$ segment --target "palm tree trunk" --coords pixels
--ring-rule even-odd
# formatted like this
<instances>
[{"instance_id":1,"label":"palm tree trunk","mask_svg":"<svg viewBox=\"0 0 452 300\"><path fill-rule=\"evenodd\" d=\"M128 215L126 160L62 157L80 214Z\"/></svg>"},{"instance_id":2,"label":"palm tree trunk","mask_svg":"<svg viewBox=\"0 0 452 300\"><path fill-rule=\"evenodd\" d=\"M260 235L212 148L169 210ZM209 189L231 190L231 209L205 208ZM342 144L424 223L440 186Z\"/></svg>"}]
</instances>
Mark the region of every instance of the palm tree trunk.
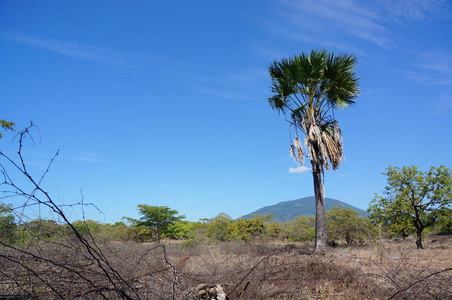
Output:
<instances>
[{"instance_id":1,"label":"palm tree trunk","mask_svg":"<svg viewBox=\"0 0 452 300\"><path fill-rule=\"evenodd\" d=\"M319 161L315 162L311 160L313 178L314 182L314 188L316 204L316 210L315 233L315 247L314 254L324 255L326 254L327 238L327 234L326 230L327 228L325 208L324 209L325 193L324 184L322 176L322 167Z\"/></svg>"}]
</instances>

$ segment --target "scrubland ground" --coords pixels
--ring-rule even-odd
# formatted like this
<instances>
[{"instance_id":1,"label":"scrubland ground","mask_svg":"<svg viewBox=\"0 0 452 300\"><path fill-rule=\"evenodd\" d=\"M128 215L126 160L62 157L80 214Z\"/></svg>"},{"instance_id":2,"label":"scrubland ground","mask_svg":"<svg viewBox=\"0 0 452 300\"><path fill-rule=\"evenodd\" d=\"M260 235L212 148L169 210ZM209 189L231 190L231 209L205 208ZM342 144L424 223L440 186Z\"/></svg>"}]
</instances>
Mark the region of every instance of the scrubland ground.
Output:
<instances>
[{"instance_id":1,"label":"scrubland ground","mask_svg":"<svg viewBox=\"0 0 452 300\"><path fill-rule=\"evenodd\" d=\"M199 284L220 285L230 299L452 299L452 236L430 236L425 240L425 250L417 250L413 240L396 240L374 241L365 246L339 247L329 248L326 256L322 257L311 255L312 244L263 241L244 243L227 242L221 243L200 243L165 242L161 244L122 242L98 242L92 250L99 251L102 255L97 259L76 240L61 242L37 242L32 245L13 248L3 245L0 250L0 299L200 299L195 291Z\"/></svg>"}]
</instances>

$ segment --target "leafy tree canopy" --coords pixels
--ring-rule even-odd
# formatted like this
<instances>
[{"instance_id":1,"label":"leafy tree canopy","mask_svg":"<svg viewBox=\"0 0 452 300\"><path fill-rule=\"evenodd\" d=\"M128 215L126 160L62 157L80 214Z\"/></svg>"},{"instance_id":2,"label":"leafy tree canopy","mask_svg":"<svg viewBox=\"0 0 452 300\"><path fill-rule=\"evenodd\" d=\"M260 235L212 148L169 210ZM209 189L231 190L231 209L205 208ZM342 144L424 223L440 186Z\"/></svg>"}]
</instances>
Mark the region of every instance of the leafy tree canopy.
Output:
<instances>
[{"instance_id":1,"label":"leafy tree canopy","mask_svg":"<svg viewBox=\"0 0 452 300\"><path fill-rule=\"evenodd\" d=\"M310 241L314 240L315 236L315 227L314 229L315 221L315 217L311 216L298 216L293 219L295 220L287 221L284 224L283 233L283 237L288 239L290 241Z\"/></svg>"},{"instance_id":2,"label":"leafy tree canopy","mask_svg":"<svg viewBox=\"0 0 452 300\"><path fill-rule=\"evenodd\" d=\"M208 227L207 232L208 237L214 240L225 241L230 240L231 236L228 231L228 229L231 225L230 224L234 222L230 220L226 216L222 215L219 215L213 219L210 223Z\"/></svg>"},{"instance_id":3,"label":"leafy tree canopy","mask_svg":"<svg viewBox=\"0 0 452 300\"><path fill-rule=\"evenodd\" d=\"M140 219L136 220L131 218L125 218L128 220L135 226L143 226L149 229L152 236L155 240L160 241L160 239L167 236L171 236L172 229L175 228L171 226L175 223L185 218L185 216L183 215L178 216L178 210L173 210L166 206L153 206L141 204L137 206L139 211Z\"/></svg>"},{"instance_id":4,"label":"leafy tree canopy","mask_svg":"<svg viewBox=\"0 0 452 300\"><path fill-rule=\"evenodd\" d=\"M228 229L229 233L239 238L239 239L247 241L253 237L255 237L264 233L266 228L263 220L258 218L248 219L241 218L233 223L231 223Z\"/></svg>"}]
</instances>

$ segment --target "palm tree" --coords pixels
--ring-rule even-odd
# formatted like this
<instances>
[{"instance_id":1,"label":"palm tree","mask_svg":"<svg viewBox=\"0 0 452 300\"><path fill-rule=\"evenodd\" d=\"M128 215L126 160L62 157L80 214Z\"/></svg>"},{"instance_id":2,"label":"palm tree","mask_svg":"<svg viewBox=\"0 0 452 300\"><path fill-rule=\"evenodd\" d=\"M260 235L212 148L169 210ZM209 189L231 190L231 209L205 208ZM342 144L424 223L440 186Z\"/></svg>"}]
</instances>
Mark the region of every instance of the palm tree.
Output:
<instances>
[{"instance_id":1,"label":"palm tree","mask_svg":"<svg viewBox=\"0 0 452 300\"><path fill-rule=\"evenodd\" d=\"M307 54L303 53L292 58L273 62L268 69L272 80L272 87L273 97L268 99L271 107L289 117L288 121L295 134L293 142L290 146L290 151L296 162L304 164L305 153L298 134L300 130L305 136L304 141L311 164L314 184L314 189L316 202L315 249L316 254L325 254L327 237L326 230L326 218L324 206L325 193L324 184L324 170L336 170L339 166L343 157L342 136L341 131L334 116L334 110L338 108L344 108L353 104L359 93L359 80L354 71L357 61L354 56L346 54L336 55L325 50L314 50Z\"/></svg>"}]
</instances>

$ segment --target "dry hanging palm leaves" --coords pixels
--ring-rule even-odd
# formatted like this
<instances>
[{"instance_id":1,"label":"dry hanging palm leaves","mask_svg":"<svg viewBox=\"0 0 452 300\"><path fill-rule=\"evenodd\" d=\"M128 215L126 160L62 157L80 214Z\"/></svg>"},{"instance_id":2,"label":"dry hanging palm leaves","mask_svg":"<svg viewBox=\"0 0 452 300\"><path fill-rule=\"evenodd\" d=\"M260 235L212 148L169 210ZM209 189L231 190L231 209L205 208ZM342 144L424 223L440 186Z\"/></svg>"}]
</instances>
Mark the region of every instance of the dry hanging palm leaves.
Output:
<instances>
[{"instance_id":1,"label":"dry hanging palm leaves","mask_svg":"<svg viewBox=\"0 0 452 300\"><path fill-rule=\"evenodd\" d=\"M325 144L322 138L322 133L320 127L316 125L310 125L307 136L305 141L308 146L309 151L311 159L311 161L320 161L324 166L326 170L329 170L327 146Z\"/></svg>"},{"instance_id":2,"label":"dry hanging palm leaves","mask_svg":"<svg viewBox=\"0 0 452 300\"><path fill-rule=\"evenodd\" d=\"M342 133L338 125L337 126L337 122L334 122L333 131L333 135L336 142L340 142L340 145L342 149L342 142L343 136L342 138Z\"/></svg>"},{"instance_id":3,"label":"dry hanging palm leaves","mask_svg":"<svg viewBox=\"0 0 452 300\"><path fill-rule=\"evenodd\" d=\"M298 159L298 162L302 165L304 165L304 152L301 143L300 139L297 137L295 137L294 141L294 145L297 151L296 156L296 162Z\"/></svg>"},{"instance_id":4,"label":"dry hanging palm leaves","mask_svg":"<svg viewBox=\"0 0 452 300\"><path fill-rule=\"evenodd\" d=\"M301 142L299 138L298 137L298 136L294 138L294 144L296 148L301 148Z\"/></svg>"},{"instance_id":5,"label":"dry hanging palm leaves","mask_svg":"<svg viewBox=\"0 0 452 300\"><path fill-rule=\"evenodd\" d=\"M326 131L322 131L322 140L325 145L326 145L326 149L328 153L328 157L331 163L334 170L336 170L340 163L341 159L341 154L339 150L336 142L331 134Z\"/></svg>"},{"instance_id":6,"label":"dry hanging palm leaves","mask_svg":"<svg viewBox=\"0 0 452 300\"><path fill-rule=\"evenodd\" d=\"M297 161L297 157L295 153L295 148L293 144L291 144L289 148L291 156L292 156L295 161L296 163Z\"/></svg>"},{"instance_id":7,"label":"dry hanging palm leaves","mask_svg":"<svg viewBox=\"0 0 452 300\"><path fill-rule=\"evenodd\" d=\"M338 168L341 163L342 158L344 157L343 153L343 149L342 140L343 140L341 132L336 122L335 121L332 131L333 134L332 137L330 132L326 132L328 133L328 147L329 157L335 171Z\"/></svg>"}]
</instances>

